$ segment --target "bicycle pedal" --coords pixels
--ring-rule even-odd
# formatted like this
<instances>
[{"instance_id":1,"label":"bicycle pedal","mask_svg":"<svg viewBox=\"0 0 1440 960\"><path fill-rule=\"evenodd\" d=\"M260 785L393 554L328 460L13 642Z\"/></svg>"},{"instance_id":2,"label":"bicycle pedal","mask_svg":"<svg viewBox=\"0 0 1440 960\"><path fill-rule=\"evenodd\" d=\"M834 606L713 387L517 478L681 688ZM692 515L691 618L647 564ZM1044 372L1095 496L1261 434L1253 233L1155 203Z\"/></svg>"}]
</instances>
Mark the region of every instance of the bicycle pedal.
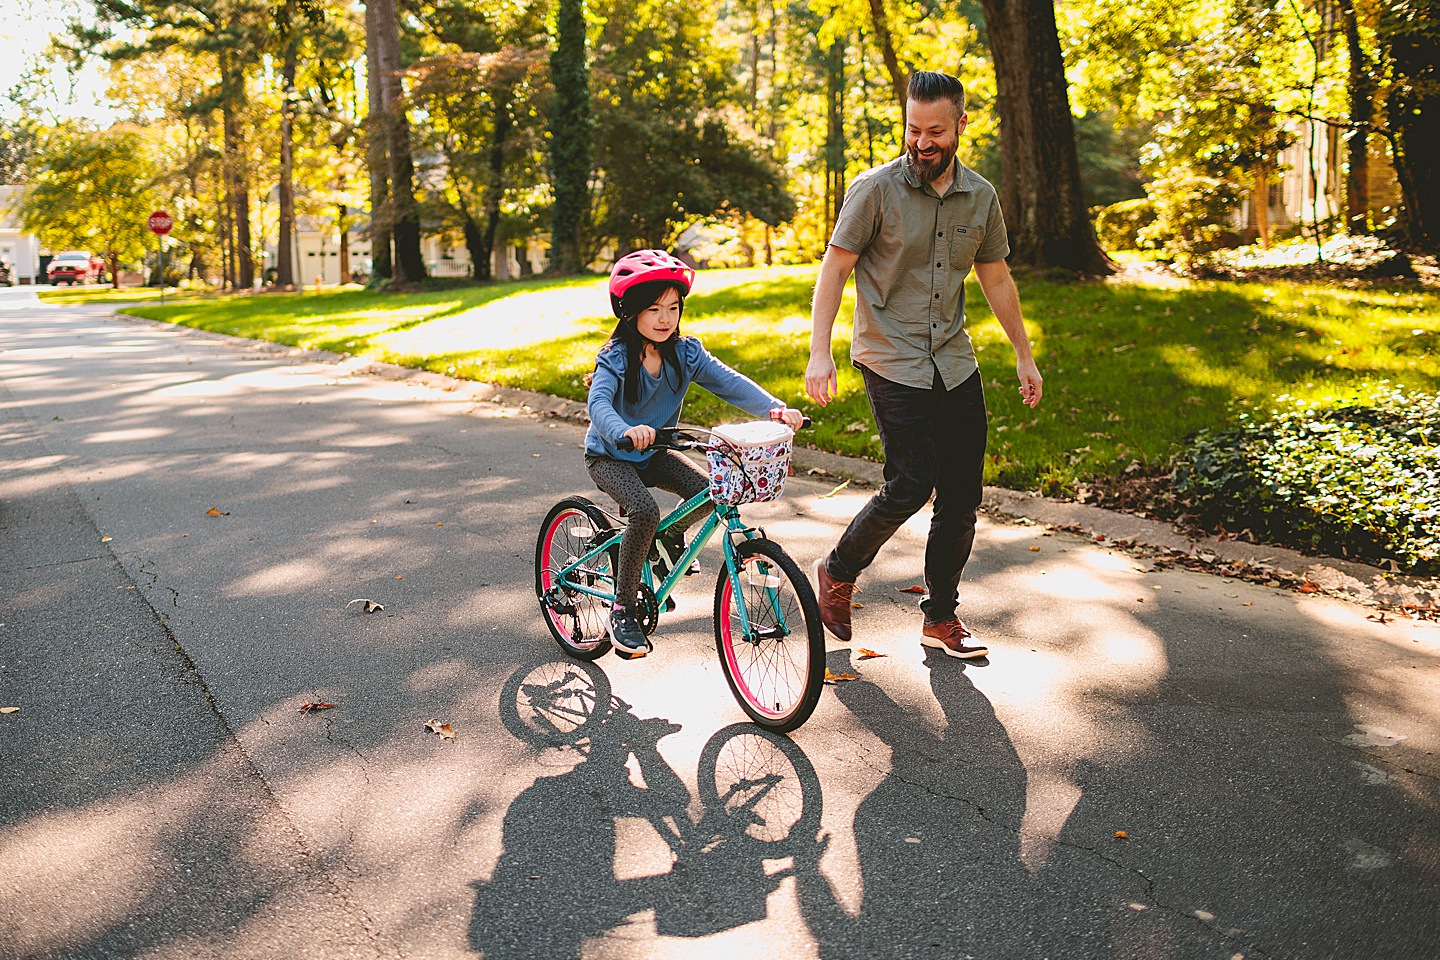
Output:
<instances>
[{"instance_id":1,"label":"bicycle pedal","mask_svg":"<svg viewBox=\"0 0 1440 960\"><path fill-rule=\"evenodd\" d=\"M662 609L666 612L671 612L675 610L677 606L676 601L671 597L666 597Z\"/></svg>"}]
</instances>

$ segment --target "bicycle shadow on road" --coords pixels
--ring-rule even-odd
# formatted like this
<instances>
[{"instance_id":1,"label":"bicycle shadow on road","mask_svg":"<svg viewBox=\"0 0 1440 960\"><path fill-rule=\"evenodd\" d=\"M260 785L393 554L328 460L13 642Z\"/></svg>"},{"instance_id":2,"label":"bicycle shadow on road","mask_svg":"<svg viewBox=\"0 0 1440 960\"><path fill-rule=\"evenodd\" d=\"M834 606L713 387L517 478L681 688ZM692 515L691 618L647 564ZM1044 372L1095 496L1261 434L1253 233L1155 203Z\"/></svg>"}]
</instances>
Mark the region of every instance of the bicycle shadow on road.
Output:
<instances>
[{"instance_id":1,"label":"bicycle shadow on road","mask_svg":"<svg viewBox=\"0 0 1440 960\"><path fill-rule=\"evenodd\" d=\"M795 742L744 722L727 726L710 737L698 758L699 819L690 789L657 750L659 741L682 728L664 717L638 718L628 703L613 695L606 673L592 664L558 658L522 665L501 691L500 716L509 732L533 746L573 752L579 761L563 773L538 779L509 805L502 828L503 851L489 882L478 882L468 942L487 957L580 957L586 943L653 909L656 934L694 939L766 919L769 897L790 874L812 870L824 846L816 841L822 810L820 782L808 758ZM646 822L670 849L669 871L617 880L617 824L628 817ZM789 868L774 862L793 857Z\"/></svg>"}]
</instances>

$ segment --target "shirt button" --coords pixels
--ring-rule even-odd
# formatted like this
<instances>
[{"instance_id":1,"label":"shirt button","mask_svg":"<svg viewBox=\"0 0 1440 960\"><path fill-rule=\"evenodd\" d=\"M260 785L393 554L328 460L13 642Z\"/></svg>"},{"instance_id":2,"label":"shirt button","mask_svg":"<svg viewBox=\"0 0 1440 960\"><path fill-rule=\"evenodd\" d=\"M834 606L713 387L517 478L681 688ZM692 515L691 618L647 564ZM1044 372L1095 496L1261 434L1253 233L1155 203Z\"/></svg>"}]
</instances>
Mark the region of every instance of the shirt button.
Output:
<instances>
[{"instance_id":1,"label":"shirt button","mask_svg":"<svg viewBox=\"0 0 1440 960\"><path fill-rule=\"evenodd\" d=\"M938 328L938 323L932 323L932 328Z\"/></svg>"},{"instance_id":2,"label":"shirt button","mask_svg":"<svg viewBox=\"0 0 1440 960\"><path fill-rule=\"evenodd\" d=\"M941 231L937 233L938 238L939 237L943 237L944 235L943 231Z\"/></svg>"},{"instance_id":3,"label":"shirt button","mask_svg":"<svg viewBox=\"0 0 1440 960\"><path fill-rule=\"evenodd\" d=\"M940 295L941 294L937 293L933 295L936 300L940 299Z\"/></svg>"}]
</instances>

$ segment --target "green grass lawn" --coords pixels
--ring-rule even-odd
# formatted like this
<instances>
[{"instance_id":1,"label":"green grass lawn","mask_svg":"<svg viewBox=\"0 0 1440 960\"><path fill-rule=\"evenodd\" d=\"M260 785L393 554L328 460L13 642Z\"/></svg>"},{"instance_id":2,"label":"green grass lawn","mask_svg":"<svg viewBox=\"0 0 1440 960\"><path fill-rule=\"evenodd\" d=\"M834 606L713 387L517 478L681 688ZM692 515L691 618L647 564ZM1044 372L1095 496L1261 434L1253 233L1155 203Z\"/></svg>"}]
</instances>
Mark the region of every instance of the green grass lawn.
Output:
<instances>
[{"instance_id":1,"label":"green grass lawn","mask_svg":"<svg viewBox=\"0 0 1440 960\"><path fill-rule=\"evenodd\" d=\"M1022 304L1046 385L1045 400L1034 412L1019 403L1012 352L973 279L969 291L970 328L980 357L992 422L986 482L1053 493L1070 490L1089 473L1116 473L1131 462L1167 457L1181 440L1200 427L1232 422L1241 411L1266 409L1285 396L1308 400L1349 397L1379 382L1440 391L1440 295L1432 291L1339 288L1297 283L1245 284L1195 283L1178 287L1107 283L1065 284L1022 278ZM127 313L225 333L336 351L584 400L583 376L613 325L600 277L534 280L402 295L353 291L204 298L126 308ZM836 452L879 458L880 450L858 372L847 363L853 302L847 297L834 333L842 396L822 412L803 396L803 370L808 355L809 307L816 267L704 271L686 306L683 332L699 336L712 352L816 419L807 441ZM686 419L705 424L737 416L733 409L697 389L687 401Z\"/></svg>"},{"instance_id":2,"label":"green grass lawn","mask_svg":"<svg viewBox=\"0 0 1440 960\"><path fill-rule=\"evenodd\" d=\"M102 302L131 302L159 300L161 293L158 287L126 286L116 289L109 285L82 286L48 287L37 291L38 298L46 303L71 304ZM166 289L166 302L188 295L172 287Z\"/></svg>"}]
</instances>

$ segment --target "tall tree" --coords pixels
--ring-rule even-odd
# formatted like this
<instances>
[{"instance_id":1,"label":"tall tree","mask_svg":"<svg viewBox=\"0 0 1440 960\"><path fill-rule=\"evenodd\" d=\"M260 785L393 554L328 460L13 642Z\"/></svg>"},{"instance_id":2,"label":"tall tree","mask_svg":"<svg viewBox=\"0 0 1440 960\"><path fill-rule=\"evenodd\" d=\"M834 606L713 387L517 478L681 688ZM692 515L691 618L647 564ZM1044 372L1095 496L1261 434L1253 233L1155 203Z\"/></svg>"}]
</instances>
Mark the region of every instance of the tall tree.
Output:
<instances>
[{"instance_id":1,"label":"tall tree","mask_svg":"<svg viewBox=\"0 0 1440 960\"><path fill-rule=\"evenodd\" d=\"M393 279L400 282L412 282L424 279L427 273L420 247L421 229L419 210L415 196L413 154L401 72L403 65L401 55L398 11L394 0L367 0L367 27L374 27L374 34L367 34L367 49L373 45L378 51L379 82L382 96L381 126L388 159L389 191L388 220L395 247Z\"/></svg>"},{"instance_id":2,"label":"tall tree","mask_svg":"<svg viewBox=\"0 0 1440 960\"><path fill-rule=\"evenodd\" d=\"M1082 199L1073 119L1052 0L981 0L996 75L997 107L1000 115L1002 168L1001 201L1010 236L1012 262L1038 267L1059 267L1094 276L1114 273L1115 265L1101 249Z\"/></svg>"},{"instance_id":3,"label":"tall tree","mask_svg":"<svg viewBox=\"0 0 1440 960\"><path fill-rule=\"evenodd\" d=\"M556 42L550 61L551 81L555 92L550 121L551 184L554 197L551 222L552 241L549 271L561 274L576 274L581 268L581 235L589 210L589 184L592 160L591 139L591 100L584 5L584 0L558 0Z\"/></svg>"},{"instance_id":4,"label":"tall tree","mask_svg":"<svg viewBox=\"0 0 1440 960\"><path fill-rule=\"evenodd\" d=\"M385 86L381 83L382 65L379 43L370 40L378 35L375 3L367 3L365 15L366 30L367 106L365 137L370 188L370 219L368 234L371 243L372 269L370 284L374 285L388 281L393 276L392 235L390 228L389 156L385 118L387 114L385 102Z\"/></svg>"},{"instance_id":5,"label":"tall tree","mask_svg":"<svg viewBox=\"0 0 1440 960\"><path fill-rule=\"evenodd\" d=\"M1385 103L1392 149L1405 207L1403 222L1412 245L1425 253L1440 251L1440 154L1435 145L1440 142L1440 0L1395 0L1384 5L1380 17L1380 31L1390 69L1390 84Z\"/></svg>"},{"instance_id":6,"label":"tall tree","mask_svg":"<svg viewBox=\"0 0 1440 960\"><path fill-rule=\"evenodd\" d=\"M22 194L17 211L26 228L52 249L89 249L106 260L113 285L118 288L120 269L144 256L149 236L145 220L160 200L153 186L158 173L144 138L134 130L117 127L100 133L77 132L63 127L51 132L32 158L32 182Z\"/></svg>"},{"instance_id":7,"label":"tall tree","mask_svg":"<svg viewBox=\"0 0 1440 960\"><path fill-rule=\"evenodd\" d=\"M298 26L299 0L284 0L277 9L276 25L282 49L280 159L278 191L279 215L277 245L276 286L287 288L295 285L293 244L295 229L294 182L293 172L294 152L294 121L296 109L296 79L299 39Z\"/></svg>"},{"instance_id":8,"label":"tall tree","mask_svg":"<svg viewBox=\"0 0 1440 960\"><path fill-rule=\"evenodd\" d=\"M1370 61L1362 45L1356 0L1341 0L1339 8L1345 34L1348 64L1347 77L1347 90L1350 107L1350 128L1347 133L1346 220L1348 232L1353 235L1370 234L1369 211L1369 132L1374 112L1374 89Z\"/></svg>"}]
</instances>

